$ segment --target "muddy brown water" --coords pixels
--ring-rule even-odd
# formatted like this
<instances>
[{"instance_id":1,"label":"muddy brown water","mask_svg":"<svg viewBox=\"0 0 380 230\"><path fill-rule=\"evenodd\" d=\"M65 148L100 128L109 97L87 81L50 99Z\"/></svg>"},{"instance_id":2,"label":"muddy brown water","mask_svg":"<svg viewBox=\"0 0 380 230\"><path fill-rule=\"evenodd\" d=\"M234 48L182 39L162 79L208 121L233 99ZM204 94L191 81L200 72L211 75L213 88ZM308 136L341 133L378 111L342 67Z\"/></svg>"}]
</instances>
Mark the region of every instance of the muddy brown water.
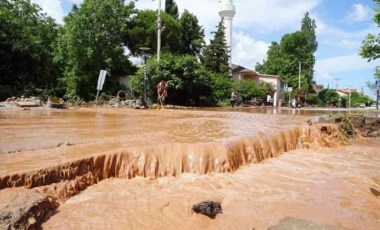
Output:
<instances>
[{"instance_id":1,"label":"muddy brown water","mask_svg":"<svg viewBox=\"0 0 380 230\"><path fill-rule=\"evenodd\" d=\"M376 141L360 140L349 146L335 147L334 140L329 141L316 129L308 128L305 124L312 114L275 114L272 110L248 111L148 111L97 109L76 109L72 110L44 110L8 112L0 112L0 149L0 179L6 175L13 175L19 186L25 185L43 191L51 192L48 177L50 173L64 169L64 175L57 175L62 182L52 186L75 188L75 175L69 175L85 164L97 171L89 176L84 173L78 183L83 183L84 177L91 186L75 196L59 195L65 198L55 214L42 225L46 229L265 229L288 216L300 218L350 229L380 229L380 199L372 193L371 189L380 190L380 143ZM221 202L224 213L213 219L193 213L191 205L205 200L213 200ZM300 146L300 138L307 142L309 149L290 150ZM323 148L317 141L322 142L327 146L336 148Z\"/></svg>"},{"instance_id":2,"label":"muddy brown water","mask_svg":"<svg viewBox=\"0 0 380 230\"><path fill-rule=\"evenodd\" d=\"M144 111L101 109L77 109L73 110L46 110L18 111L8 112L0 111L0 149L4 154L0 154L0 176L12 172L40 168L42 161L44 166L54 165L87 156L120 148L145 146L154 146L173 143L225 143L242 136L266 135L274 134L305 122L310 117L304 116L298 116L296 120L288 116L279 116L271 114L259 114L201 111L176 111L172 110L158 111Z\"/></svg>"}]
</instances>

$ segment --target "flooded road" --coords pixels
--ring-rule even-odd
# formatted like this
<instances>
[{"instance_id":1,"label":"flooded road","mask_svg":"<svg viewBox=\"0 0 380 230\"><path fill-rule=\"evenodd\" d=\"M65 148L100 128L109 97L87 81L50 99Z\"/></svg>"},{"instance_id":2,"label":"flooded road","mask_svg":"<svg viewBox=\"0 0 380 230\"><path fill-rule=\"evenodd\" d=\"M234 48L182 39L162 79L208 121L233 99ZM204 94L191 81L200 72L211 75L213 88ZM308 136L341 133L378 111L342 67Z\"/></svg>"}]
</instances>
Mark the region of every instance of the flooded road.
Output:
<instances>
[{"instance_id":1,"label":"flooded road","mask_svg":"<svg viewBox=\"0 0 380 230\"><path fill-rule=\"evenodd\" d=\"M139 110L94 108L90 109L10 111L0 111L0 200L7 200L13 188L17 196L22 196L24 190L46 195L61 203L54 215L41 226L45 229L255 229L266 229L288 216L304 219L349 229L380 229L380 199L375 193L380 190L380 141L360 139L348 146L335 124L307 124L310 119L315 120L314 113L304 113L298 110L289 111L265 110L213 111ZM213 219L192 212L192 205L205 200L213 200L221 203L224 213Z\"/></svg>"},{"instance_id":2,"label":"flooded road","mask_svg":"<svg viewBox=\"0 0 380 230\"><path fill-rule=\"evenodd\" d=\"M46 110L18 111L10 112L0 111L0 149L4 154L0 154L0 175L9 173L40 168L41 161L47 167L92 155L127 147L154 146L173 143L226 143L243 136L268 135L277 133L304 122L311 117L299 116L295 119L284 115L241 113L201 111L177 111L173 110L157 111L116 110L108 109L77 109L75 110ZM18 152L14 154L7 154L10 152Z\"/></svg>"}]
</instances>

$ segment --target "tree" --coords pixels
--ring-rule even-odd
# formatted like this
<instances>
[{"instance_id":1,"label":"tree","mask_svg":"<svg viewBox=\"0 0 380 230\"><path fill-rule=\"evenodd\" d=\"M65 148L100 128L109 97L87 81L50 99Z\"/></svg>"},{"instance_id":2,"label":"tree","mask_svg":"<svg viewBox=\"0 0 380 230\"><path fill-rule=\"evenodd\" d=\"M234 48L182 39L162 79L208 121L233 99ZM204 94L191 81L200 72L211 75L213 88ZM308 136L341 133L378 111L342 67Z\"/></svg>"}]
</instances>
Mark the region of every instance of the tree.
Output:
<instances>
[{"instance_id":1,"label":"tree","mask_svg":"<svg viewBox=\"0 0 380 230\"><path fill-rule=\"evenodd\" d=\"M339 101L339 96L335 89L324 89L319 93L319 97L321 101L322 105L327 106L332 105L330 104L337 105Z\"/></svg>"},{"instance_id":2,"label":"tree","mask_svg":"<svg viewBox=\"0 0 380 230\"><path fill-rule=\"evenodd\" d=\"M307 41L306 41L305 54L304 60L301 60L301 64L305 67L302 68L304 69L303 74L304 74L308 84L309 90L310 91L312 90L313 80L314 71L315 59L314 53L316 52L318 47L318 43L316 37L315 31L317 27L314 19L309 18L309 12L307 12L302 20L301 30L305 35Z\"/></svg>"},{"instance_id":3,"label":"tree","mask_svg":"<svg viewBox=\"0 0 380 230\"><path fill-rule=\"evenodd\" d=\"M196 16L190 13L189 11L185 10L181 16L180 21L182 29L182 33L183 49L182 53L185 54L197 54L195 55L200 54L201 51L204 45L204 29L198 24L198 20Z\"/></svg>"},{"instance_id":4,"label":"tree","mask_svg":"<svg viewBox=\"0 0 380 230\"><path fill-rule=\"evenodd\" d=\"M255 97L261 98L263 101L266 100L266 96L271 94L275 91L274 88L273 84L265 82L261 82L257 84L257 83L251 80L241 80L243 81L239 81L235 87L236 87L235 91L239 91L240 95L243 100L244 101L248 101Z\"/></svg>"},{"instance_id":5,"label":"tree","mask_svg":"<svg viewBox=\"0 0 380 230\"><path fill-rule=\"evenodd\" d=\"M316 25L314 20L310 19L309 13L306 13L302 21L300 30L283 36L280 43L272 42L271 46L269 47L267 60L264 60L263 64L257 63L256 66L256 70L262 73L278 75L290 82L290 86L294 88L298 88L299 68L299 62L302 66L301 79L301 87L305 90L311 91L313 82L313 72L315 61L314 53L316 52L318 45L315 33Z\"/></svg>"},{"instance_id":6,"label":"tree","mask_svg":"<svg viewBox=\"0 0 380 230\"><path fill-rule=\"evenodd\" d=\"M46 16L38 5L32 3L28 0L0 0L0 70L1 74L0 81L0 101L10 96L38 94L45 90L51 91L57 88L57 77L58 68L53 62L53 45L57 37L58 26L52 18Z\"/></svg>"},{"instance_id":7,"label":"tree","mask_svg":"<svg viewBox=\"0 0 380 230\"><path fill-rule=\"evenodd\" d=\"M229 67L229 54L228 56L229 47L227 47L227 43L225 37L225 28L223 24L223 19L217 27L217 31L211 33L214 34L214 38L211 40L209 45L205 47L202 57L202 62L206 68L212 72L216 73L220 73L228 75Z\"/></svg>"},{"instance_id":8,"label":"tree","mask_svg":"<svg viewBox=\"0 0 380 230\"><path fill-rule=\"evenodd\" d=\"M216 102L224 102L230 98L231 93L234 89L235 83L231 78L224 74L211 73L212 87L212 93L213 101Z\"/></svg>"},{"instance_id":9,"label":"tree","mask_svg":"<svg viewBox=\"0 0 380 230\"><path fill-rule=\"evenodd\" d=\"M370 105L373 101L371 98L365 95L362 95L357 92L352 92L351 95L351 106L354 107L359 107L361 103L362 104Z\"/></svg>"},{"instance_id":10,"label":"tree","mask_svg":"<svg viewBox=\"0 0 380 230\"><path fill-rule=\"evenodd\" d=\"M94 99L99 71L101 69L108 70L107 78L104 86L106 91L113 94L117 89L118 76L124 75L132 71L131 64L124 52L123 42L124 40L123 35L126 30L130 15L134 12L134 4L124 5L124 0L85 0L79 8L75 5L68 16L64 18L65 24L61 31L61 35L57 46L56 59L60 64L64 66L64 72L61 80L67 88L66 97L71 99L79 97L87 100Z\"/></svg>"},{"instance_id":11,"label":"tree","mask_svg":"<svg viewBox=\"0 0 380 230\"><path fill-rule=\"evenodd\" d=\"M364 41L363 41L361 49L359 54L369 62L378 59L380 56L380 33L376 35L370 34L369 33ZM376 13L373 19L374 22L378 24L378 28L380 25L380 0L374 0L377 4L374 10Z\"/></svg>"},{"instance_id":12,"label":"tree","mask_svg":"<svg viewBox=\"0 0 380 230\"><path fill-rule=\"evenodd\" d=\"M147 85L147 96L152 99L157 97L156 86L161 80L165 80L169 85L167 101L172 104L198 106L215 104L213 97L213 93L211 72L207 71L197 60L195 56L191 55L174 55L166 52L162 57L159 64L156 59L152 58L148 60L148 67L147 74L148 78ZM141 96L143 93L143 69L140 69L136 76L133 77L131 81L132 89L136 94Z\"/></svg>"},{"instance_id":13,"label":"tree","mask_svg":"<svg viewBox=\"0 0 380 230\"><path fill-rule=\"evenodd\" d=\"M165 13L166 13L172 16L173 18L178 19L179 15L178 11L178 7L174 0L165 0Z\"/></svg>"},{"instance_id":14,"label":"tree","mask_svg":"<svg viewBox=\"0 0 380 230\"><path fill-rule=\"evenodd\" d=\"M140 47L147 47L151 48L152 53L157 53L157 37L156 12L152 10L144 10L138 12L136 16L131 19L128 25L125 36L125 44L129 49L133 55L138 54ZM163 21L163 25L165 25L165 29L161 37L162 52L181 53L183 45L182 41L182 37L181 26L180 22L175 19L171 16L163 12L161 16Z\"/></svg>"}]
</instances>

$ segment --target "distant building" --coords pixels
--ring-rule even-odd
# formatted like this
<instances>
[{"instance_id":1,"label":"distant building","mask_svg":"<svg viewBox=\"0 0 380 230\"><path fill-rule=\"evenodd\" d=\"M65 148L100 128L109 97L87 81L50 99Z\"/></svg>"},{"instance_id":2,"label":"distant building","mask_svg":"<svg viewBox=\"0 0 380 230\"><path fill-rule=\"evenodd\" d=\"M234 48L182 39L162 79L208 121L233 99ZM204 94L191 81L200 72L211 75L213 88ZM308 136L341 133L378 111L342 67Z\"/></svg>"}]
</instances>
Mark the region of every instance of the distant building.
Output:
<instances>
[{"instance_id":1,"label":"distant building","mask_svg":"<svg viewBox=\"0 0 380 230\"><path fill-rule=\"evenodd\" d=\"M349 94L353 92L358 92L357 89L353 88L349 89L351 88L346 88L348 89L341 89L336 91L339 91L348 95Z\"/></svg>"},{"instance_id":2,"label":"distant building","mask_svg":"<svg viewBox=\"0 0 380 230\"><path fill-rule=\"evenodd\" d=\"M273 101L273 106L278 106L278 102L281 95L282 89L282 84L283 80L278 76L274 75L261 74L254 71L238 65L232 64L232 74L233 80L237 81L242 80L251 80L257 83L261 82L265 82L273 84L275 91L273 95L269 95L272 97Z\"/></svg>"},{"instance_id":3,"label":"distant building","mask_svg":"<svg viewBox=\"0 0 380 230\"><path fill-rule=\"evenodd\" d=\"M314 91L318 94L322 91L324 90L324 85L322 84L314 84L313 87Z\"/></svg>"},{"instance_id":4,"label":"distant building","mask_svg":"<svg viewBox=\"0 0 380 230\"><path fill-rule=\"evenodd\" d=\"M352 89L346 88L348 89L344 89L336 90L336 91L340 97L348 97L350 93L351 94L353 92L357 92L357 89L351 88Z\"/></svg>"},{"instance_id":5,"label":"distant building","mask_svg":"<svg viewBox=\"0 0 380 230\"><path fill-rule=\"evenodd\" d=\"M348 97L349 94L347 93L345 93L339 90L336 91L339 96L342 97Z\"/></svg>"}]
</instances>

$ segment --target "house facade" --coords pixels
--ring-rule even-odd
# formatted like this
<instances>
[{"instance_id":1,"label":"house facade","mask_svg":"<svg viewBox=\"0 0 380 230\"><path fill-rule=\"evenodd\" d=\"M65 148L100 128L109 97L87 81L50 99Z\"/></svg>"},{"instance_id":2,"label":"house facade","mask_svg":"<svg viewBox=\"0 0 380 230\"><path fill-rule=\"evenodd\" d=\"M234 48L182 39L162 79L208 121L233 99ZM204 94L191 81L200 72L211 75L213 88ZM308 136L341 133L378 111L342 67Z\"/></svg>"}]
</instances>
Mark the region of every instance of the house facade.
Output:
<instances>
[{"instance_id":1,"label":"house facade","mask_svg":"<svg viewBox=\"0 0 380 230\"><path fill-rule=\"evenodd\" d=\"M233 80L237 81L244 80L251 80L257 83L264 82L273 84L275 90L274 94L270 96L273 101L273 106L278 106L279 100L281 96L282 90L282 85L283 81L279 76L273 75L261 74L254 71L238 65L232 64L232 76Z\"/></svg>"}]
</instances>

